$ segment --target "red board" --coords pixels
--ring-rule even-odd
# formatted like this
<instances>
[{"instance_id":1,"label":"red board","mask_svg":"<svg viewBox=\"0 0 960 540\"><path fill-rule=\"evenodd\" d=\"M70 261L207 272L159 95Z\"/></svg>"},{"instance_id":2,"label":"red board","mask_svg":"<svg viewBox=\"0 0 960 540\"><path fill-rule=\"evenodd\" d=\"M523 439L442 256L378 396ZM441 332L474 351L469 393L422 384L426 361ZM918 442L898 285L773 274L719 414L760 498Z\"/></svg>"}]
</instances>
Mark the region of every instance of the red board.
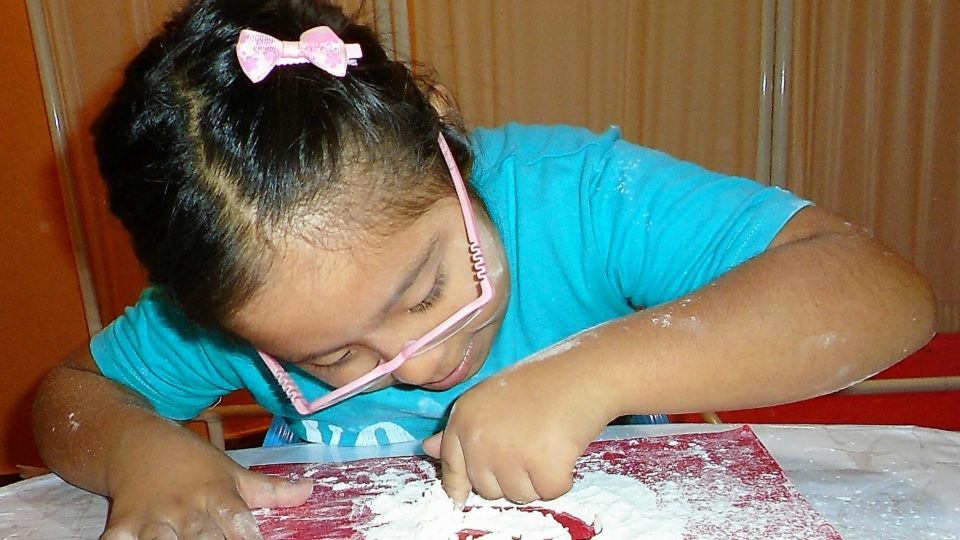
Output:
<instances>
[{"instance_id":1,"label":"red board","mask_svg":"<svg viewBox=\"0 0 960 540\"><path fill-rule=\"evenodd\" d=\"M738 411L718 412L725 423L826 424L913 425L948 430L960 431L960 407L957 407L960 391L944 391L921 393L899 393L872 395L831 395L784 405ZM877 375L875 379L960 376L960 333L938 334L928 344L906 359ZM699 414L671 415L673 421L698 423L704 421Z\"/></svg>"},{"instance_id":2,"label":"red board","mask_svg":"<svg viewBox=\"0 0 960 540\"><path fill-rule=\"evenodd\" d=\"M657 495L657 506L678 498L689 511L683 526L683 539L719 538L841 539L840 535L803 498L786 478L782 470L748 426L724 432L604 441L592 443L577 465L578 476L593 470L638 479ZM292 478L311 477L315 482L314 493L306 504L296 508L261 510L255 512L265 539L360 539L362 527L374 517L366 504L376 496L396 487L384 482L383 478L402 478L401 471L410 477L425 480L439 476L436 462L423 456L411 456L362 460L344 463L266 465L253 468L266 473Z\"/></svg>"}]
</instances>

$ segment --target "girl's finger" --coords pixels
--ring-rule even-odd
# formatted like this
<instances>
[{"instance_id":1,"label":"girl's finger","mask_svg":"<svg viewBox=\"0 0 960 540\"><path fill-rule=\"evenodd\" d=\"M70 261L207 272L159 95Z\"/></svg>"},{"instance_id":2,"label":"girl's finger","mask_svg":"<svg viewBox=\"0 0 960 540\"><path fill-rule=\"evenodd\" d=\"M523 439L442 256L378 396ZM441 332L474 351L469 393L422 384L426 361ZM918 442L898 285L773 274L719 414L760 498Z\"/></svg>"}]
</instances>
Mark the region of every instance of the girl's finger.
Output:
<instances>
[{"instance_id":1,"label":"girl's finger","mask_svg":"<svg viewBox=\"0 0 960 540\"><path fill-rule=\"evenodd\" d=\"M136 535L121 525L108 525L108 526L98 539L102 540L136 540Z\"/></svg>"},{"instance_id":2,"label":"girl's finger","mask_svg":"<svg viewBox=\"0 0 960 540\"><path fill-rule=\"evenodd\" d=\"M239 493L249 508L297 507L307 501L313 490L313 481L306 478L295 481L291 481L284 478L270 476L245 470L240 473L237 487Z\"/></svg>"},{"instance_id":3,"label":"girl's finger","mask_svg":"<svg viewBox=\"0 0 960 540\"><path fill-rule=\"evenodd\" d=\"M530 479L539 499L544 500L552 500L570 491L573 485L573 464L566 467L562 467L540 464L533 464L528 470Z\"/></svg>"},{"instance_id":4,"label":"girl's finger","mask_svg":"<svg viewBox=\"0 0 960 540\"><path fill-rule=\"evenodd\" d=\"M152 522L145 525L139 530L139 535L135 537L139 539L160 540L178 540L179 537L172 524L164 522Z\"/></svg>"},{"instance_id":5,"label":"girl's finger","mask_svg":"<svg viewBox=\"0 0 960 540\"><path fill-rule=\"evenodd\" d=\"M504 497L504 492L499 482L498 478L491 469L478 467L476 469L467 463L467 476L473 486L473 490L482 497L489 500L499 499Z\"/></svg>"},{"instance_id":6,"label":"girl's finger","mask_svg":"<svg viewBox=\"0 0 960 540\"><path fill-rule=\"evenodd\" d=\"M512 466L497 469L496 477L504 497L513 502L523 504L531 502L540 498L527 471L522 468L510 465Z\"/></svg>"},{"instance_id":7,"label":"girl's finger","mask_svg":"<svg viewBox=\"0 0 960 540\"><path fill-rule=\"evenodd\" d=\"M259 529L257 522L243 500L239 498L234 498L222 501L215 504L215 508L208 506L207 511L223 533L226 540L262 540L262 535Z\"/></svg>"},{"instance_id":8,"label":"girl's finger","mask_svg":"<svg viewBox=\"0 0 960 540\"><path fill-rule=\"evenodd\" d=\"M443 488L459 508L463 507L472 488L471 482L467 474L466 466L462 449L458 437L449 435L442 439L440 455L442 469L441 474L441 481Z\"/></svg>"},{"instance_id":9,"label":"girl's finger","mask_svg":"<svg viewBox=\"0 0 960 540\"><path fill-rule=\"evenodd\" d=\"M428 438L423 441L422 446L425 453L432 458L439 459L441 449L443 432L439 432Z\"/></svg>"},{"instance_id":10,"label":"girl's finger","mask_svg":"<svg viewBox=\"0 0 960 540\"><path fill-rule=\"evenodd\" d=\"M225 540L225 535L218 524L209 515L203 514L194 516L180 527L180 537L195 540Z\"/></svg>"}]
</instances>

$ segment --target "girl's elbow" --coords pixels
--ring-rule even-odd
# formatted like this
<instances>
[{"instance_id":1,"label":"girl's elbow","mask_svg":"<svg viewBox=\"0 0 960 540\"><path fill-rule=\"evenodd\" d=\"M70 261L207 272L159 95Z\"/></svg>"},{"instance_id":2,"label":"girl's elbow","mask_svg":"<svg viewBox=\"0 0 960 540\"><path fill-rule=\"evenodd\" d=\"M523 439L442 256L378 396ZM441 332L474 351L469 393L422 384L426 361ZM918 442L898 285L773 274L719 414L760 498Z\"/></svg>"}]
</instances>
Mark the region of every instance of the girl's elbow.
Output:
<instances>
[{"instance_id":1,"label":"girl's elbow","mask_svg":"<svg viewBox=\"0 0 960 540\"><path fill-rule=\"evenodd\" d=\"M919 346L922 346L930 340L936 332L938 327L938 304L935 293L931 284L926 278L918 273L917 298L915 312L917 335L921 342Z\"/></svg>"},{"instance_id":2,"label":"girl's elbow","mask_svg":"<svg viewBox=\"0 0 960 540\"><path fill-rule=\"evenodd\" d=\"M897 287L897 295L900 300L893 305L895 319L901 321L895 326L901 330L902 339L904 339L903 350L904 356L912 353L926 344L935 335L938 325L938 303L933 289L929 281L916 269L911 268L907 271L906 282Z\"/></svg>"}]
</instances>

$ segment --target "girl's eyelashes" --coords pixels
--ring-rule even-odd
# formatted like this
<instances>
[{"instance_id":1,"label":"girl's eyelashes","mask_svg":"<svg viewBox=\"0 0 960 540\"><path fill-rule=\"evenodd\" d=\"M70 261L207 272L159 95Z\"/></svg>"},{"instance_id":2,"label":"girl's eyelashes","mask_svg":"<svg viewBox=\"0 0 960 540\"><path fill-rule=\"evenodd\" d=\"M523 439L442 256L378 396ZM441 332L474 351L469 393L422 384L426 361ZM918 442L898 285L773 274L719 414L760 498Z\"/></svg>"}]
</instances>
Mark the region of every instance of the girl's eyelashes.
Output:
<instances>
[{"instance_id":1,"label":"girl's eyelashes","mask_svg":"<svg viewBox=\"0 0 960 540\"><path fill-rule=\"evenodd\" d=\"M321 368L328 372L331 371L335 371L342 368L349 363L348 361L352 355L352 349L347 349L341 356L334 361L330 363L326 364L313 364Z\"/></svg>"},{"instance_id":2,"label":"girl's eyelashes","mask_svg":"<svg viewBox=\"0 0 960 540\"><path fill-rule=\"evenodd\" d=\"M423 300L409 310L414 313L420 313L430 309L439 298L442 295L445 284L445 273L444 266L441 264L438 268L436 277L432 287Z\"/></svg>"},{"instance_id":3,"label":"girl's eyelashes","mask_svg":"<svg viewBox=\"0 0 960 540\"><path fill-rule=\"evenodd\" d=\"M408 311L418 313L423 312L431 308L434 304L442 295L444 290L446 279L445 269L442 264L438 268L434 282L430 290L423 299ZM322 369L328 374L332 371L340 370L350 363L351 358L355 356L353 348L348 348L335 360L328 363L321 363L317 361L306 361L314 367Z\"/></svg>"}]
</instances>

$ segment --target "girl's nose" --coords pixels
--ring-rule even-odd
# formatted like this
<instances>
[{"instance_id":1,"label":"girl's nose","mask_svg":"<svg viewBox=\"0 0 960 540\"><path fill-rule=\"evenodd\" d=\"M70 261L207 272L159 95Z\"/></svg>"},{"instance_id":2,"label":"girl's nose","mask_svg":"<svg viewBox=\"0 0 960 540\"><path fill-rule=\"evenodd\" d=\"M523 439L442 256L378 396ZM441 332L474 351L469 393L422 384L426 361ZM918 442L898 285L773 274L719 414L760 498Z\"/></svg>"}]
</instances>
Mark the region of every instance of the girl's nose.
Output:
<instances>
[{"instance_id":1,"label":"girl's nose","mask_svg":"<svg viewBox=\"0 0 960 540\"><path fill-rule=\"evenodd\" d=\"M435 377L444 347L441 345L421 353L416 353L413 357L409 358L398 368L392 374L395 379L401 383L417 386L432 382ZM384 332L383 334L373 337L372 341L376 341L376 347L385 360L391 360L409 343L410 338L403 339L394 332Z\"/></svg>"},{"instance_id":2,"label":"girl's nose","mask_svg":"<svg viewBox=\"0 0 960 540\"><path fill-rule=\"evenodd\" d=\"M435 381L439 360L442 358L441 353L443 347L441 346L421 354L417 355L407 360L398 368L393 373L394 378L402 383L416 386L420 386Z\"/></svg>"}]
</instances>

